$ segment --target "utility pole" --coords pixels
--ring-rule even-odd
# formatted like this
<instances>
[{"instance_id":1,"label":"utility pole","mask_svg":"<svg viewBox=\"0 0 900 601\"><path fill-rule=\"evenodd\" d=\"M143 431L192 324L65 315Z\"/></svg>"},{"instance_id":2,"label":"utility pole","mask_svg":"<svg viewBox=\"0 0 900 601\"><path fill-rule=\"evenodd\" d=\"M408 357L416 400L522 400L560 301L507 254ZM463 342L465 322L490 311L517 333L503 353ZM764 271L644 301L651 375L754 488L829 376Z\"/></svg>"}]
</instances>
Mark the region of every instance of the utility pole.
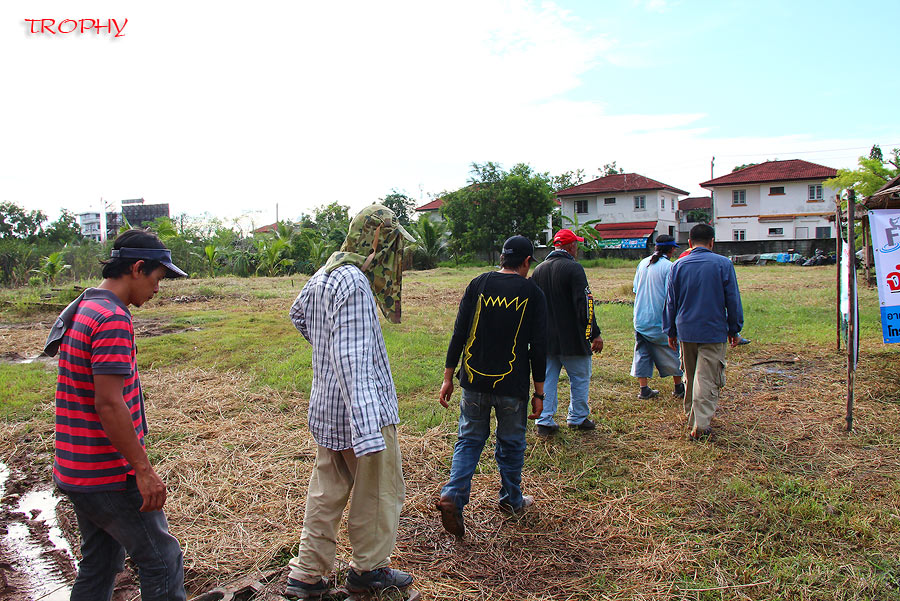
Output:
<instances>
[{"instance_id":1,"label":"utility pole","mask_svg":"<svg viewBox=\"0 0 900 601\"><path fill-rule=\"evenodd\" d=\"M710 219L711 222L710 225L715 228L715 210L716 206L715 191L714 189L710 191L711 196ZM710 180L714 179L714 169L715 157L713 156L711 160L710 167Z\"/></svg>"},{"instance_id":2,"label":"utility pole","mask_svg":"<svg viewBox=\"0 0 900 601\"><path fill-rule=\"evenodd\" d=\"M280 223L279 222L279 207L277 202L276 204L276 224Z\"/></svg>"}]
</instances>

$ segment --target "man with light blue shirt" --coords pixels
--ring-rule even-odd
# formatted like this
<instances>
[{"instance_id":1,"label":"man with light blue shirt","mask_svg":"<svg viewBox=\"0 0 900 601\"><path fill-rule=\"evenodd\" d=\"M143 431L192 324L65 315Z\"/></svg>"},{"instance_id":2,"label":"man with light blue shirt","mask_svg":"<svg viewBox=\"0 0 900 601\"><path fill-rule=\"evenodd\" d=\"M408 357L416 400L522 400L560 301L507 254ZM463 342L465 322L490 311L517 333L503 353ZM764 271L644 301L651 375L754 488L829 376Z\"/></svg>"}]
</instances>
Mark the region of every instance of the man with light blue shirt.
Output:
<instances>
[{"instance_id":1,"label":"man with light blue shirt","mask_svg":"<svg viewBox=\"0 0 900 601\"><path fill-rule=\"evenodd\" d=\"M686 379L684 406L691 438L698 441L711 435L710 422L717 408L720 388L725 384L726 353L727 343L736 346L739 342L739 333L743 326L743 312L735 271L730 260L713 252L714 229L706 224L698 224L691 229L689 242L693 252L675 263L669 278L663 321L670 347L675 350L680 340L682 365Z\"/></svg>"},{"instance_id":2,"label":"man with light blue shirt","mask_svg":"<svg viewBox=\"0 0 900 601\"><path fill-rule=\"evenodd\" d=\"M673 377L674 385L674 396L683 398L685 393L678 353L669 347L667 334L663 330L663 311L666 299L666 289L673 264L669 260L679 247L672 236L660 235L657 239L654 253L640 262L637 268L633 285L635 296L633 324L635 331L635 341L634 356L631 375L638 379L640 386L639 399L645 400L657 397L660 391L649 388L649 378L653 375L654 365L661 377Z\"/></svg>"}]
</instances>

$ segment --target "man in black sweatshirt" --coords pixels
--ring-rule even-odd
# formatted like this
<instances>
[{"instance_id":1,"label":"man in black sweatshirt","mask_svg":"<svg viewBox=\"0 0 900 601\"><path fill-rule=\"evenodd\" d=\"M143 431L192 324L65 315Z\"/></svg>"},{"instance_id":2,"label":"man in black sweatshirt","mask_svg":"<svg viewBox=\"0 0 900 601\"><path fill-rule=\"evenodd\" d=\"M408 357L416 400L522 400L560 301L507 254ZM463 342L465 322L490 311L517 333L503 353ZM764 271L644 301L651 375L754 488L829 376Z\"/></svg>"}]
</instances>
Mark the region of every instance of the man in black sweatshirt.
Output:
<instances>
[{"instance_id":1,"label":"man in black sweatshirt","mask_svg":"<svg viewBox=\"0 0 900 601\"><path fill-rule=\"evenodd\" d=\"M564 366L569 377L571 397L566 421L569 427L580 430L594 430L596 425L589 417L588 395L591 372L591 354L602 352L603 342L595 317L593 299L583 267L576 260L578 243L585 240L566 228L555 233L553 242L556 249L536 268L532 278L544 293L547 300L549 317L548 350L545 379L547 397L541 415L535 424L538 436L552 436L559 429L553 418L558 405L557 388L560 371Z\"/></svg>"},{"instance_id":2,"label":"man in black sweatshirt","mask_svg":"<svg viewBox=\"0 0 900 601\"><path fill-rule=\"evenodd\" d=\"M458 440L455 446L449 482L443 486L437 506L445 529L459 537L464 535L463 509L469 500L472 478L490 431L491 408L496 414L497 423L495 456L501 476L499 508L509 513L518 513L533 504L533 497L521 494L521 475L526 445L525 435L527 420L537 418L542 410L546 354L547 312L544 294L527 276L533 257L533 244L524 236L513 236L504 243L499 271L482 274L470 282L461 301L445 364L445 371L439 399L444 408L448 406L454 388L452 377L462 356L462 363L458 375L462 389ZM534 393L529 395L529 375L534 382ZM527 409L530 395L532 410L530 416Z\"/></svg>"}]
</instances>

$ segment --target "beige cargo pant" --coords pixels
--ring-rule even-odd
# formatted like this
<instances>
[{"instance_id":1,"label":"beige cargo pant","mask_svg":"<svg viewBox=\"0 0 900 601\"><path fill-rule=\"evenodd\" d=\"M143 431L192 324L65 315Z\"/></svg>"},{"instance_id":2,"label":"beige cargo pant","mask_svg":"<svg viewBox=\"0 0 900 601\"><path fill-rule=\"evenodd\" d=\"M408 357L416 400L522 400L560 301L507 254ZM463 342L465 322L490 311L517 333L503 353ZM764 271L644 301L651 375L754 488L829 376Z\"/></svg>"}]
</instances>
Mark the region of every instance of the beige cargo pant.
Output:
<instances>
[{"instance_id":1,"label":"beige cargo pant","mask_svg":"<svg viewBox=\"0 0 900 601\"><path fill-rule=\"evenodd\" d=\"M684 410L688 420L688 429L702 431L710 427L710 422L717 409L720 389L725 383L726 355L727 343L699 343L681 342L681 363L686 382L684 402Z\"/></svg>"},{"instance_id":2,"label":"beige cargo pant","mask_svg":"<svg viewBox=\"0 0 900 601\"><path fill-rule=\"evenodd\" d=\"M387 448L383 451L357 458L352 449L336 451L319 446L309 485L303 525L298 555L289 561L291 578L312 584L330 575L334 568L337 533L343 511L349 498L348 532L352 550L351 567L359 573L388 566L396 540L400 514L405 496L405 484L403 479L401 458L395 425L388 425L381 429Z\"/></svg>"}]
</instances>

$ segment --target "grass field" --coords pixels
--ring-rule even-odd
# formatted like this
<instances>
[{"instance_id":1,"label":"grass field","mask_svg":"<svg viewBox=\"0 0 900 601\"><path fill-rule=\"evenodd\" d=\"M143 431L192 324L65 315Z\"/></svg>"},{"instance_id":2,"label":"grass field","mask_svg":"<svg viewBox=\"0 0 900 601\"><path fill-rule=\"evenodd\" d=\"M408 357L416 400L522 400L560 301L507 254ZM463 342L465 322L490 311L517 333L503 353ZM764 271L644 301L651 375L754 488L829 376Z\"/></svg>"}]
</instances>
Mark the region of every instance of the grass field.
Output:
<instances>
[{"instance_id":1,"label":"grass field","mask_svg":"<svg viewBox=\"0 0 900 601\"><path fill-rule=\"evenodd\" d=\"M491 452L486 452L474 481L464 542L443 533L431 503L448 474L458 411L441 409L436 399L457 304L468 281L482 270L445 268L404 274L402 325L382 324L400 400L407 496L394 564L413 573L426 599L789 599L900 599L900 348L882 345L875 290L860 290L861 350L853 434L844 432L846 356L835 351L834 268L738 267L749 346L729 350L728 380L714 424L718 435L714 443L688 443L680 403L671 397L672 381L652 380L661 397L650 401L638 400L636 382L628 375L632 356L631 305L632 293L633 264L588 266L588 278L601 306L598 317L607 346L594 360L590 402L599 430L586 435L566 431L553 441L537 440L529 430L523 489L536 497L537 507L517 520L495 511L498 477ZM314 446L305 427L305 405L311 379L310 348L286 317L305 278L219 279L164 282L160 295L134 314L151 430L149 449L170 489L168 520L185 547L189 583L198 589L256 567L285 565L298 540ZM48 479L52 451L52 365L0 364L0 459L9 462L26 453ZM35 356L54 316L13 302L0 312L0 356ZM561 398L568 399L567 380L562 379ZM345 539L338 556L347 560Z\"/></svg>"}]
</instances>

